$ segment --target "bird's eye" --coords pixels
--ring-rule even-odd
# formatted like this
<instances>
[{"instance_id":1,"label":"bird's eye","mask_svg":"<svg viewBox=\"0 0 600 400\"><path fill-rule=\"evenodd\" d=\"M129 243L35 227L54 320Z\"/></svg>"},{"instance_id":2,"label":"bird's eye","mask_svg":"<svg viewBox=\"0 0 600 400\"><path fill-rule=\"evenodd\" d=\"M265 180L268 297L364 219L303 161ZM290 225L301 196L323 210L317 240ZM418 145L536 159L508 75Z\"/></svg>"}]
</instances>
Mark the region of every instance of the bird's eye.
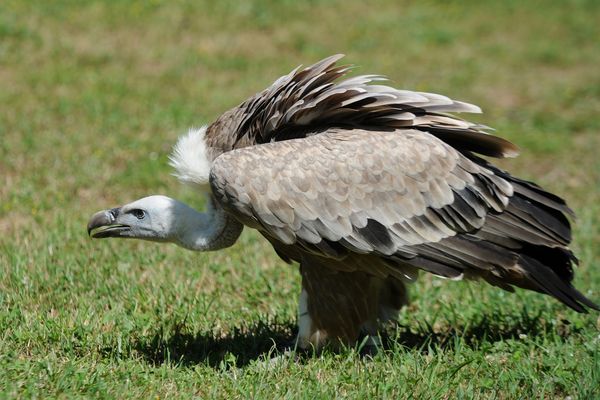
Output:
<instances>
[{"instance_id":1,"label":"bird's eye","mask_svg":"<svg viewBox=\"0 0 600 400\"><path fill-rule=\"evenodd\" d=\"M143 210L139 209L133 209L132 211L131 209L131 214L133 214L136 218L141 219L142 219L145 217L145 213Z\"/></svg>"}]
</instances>

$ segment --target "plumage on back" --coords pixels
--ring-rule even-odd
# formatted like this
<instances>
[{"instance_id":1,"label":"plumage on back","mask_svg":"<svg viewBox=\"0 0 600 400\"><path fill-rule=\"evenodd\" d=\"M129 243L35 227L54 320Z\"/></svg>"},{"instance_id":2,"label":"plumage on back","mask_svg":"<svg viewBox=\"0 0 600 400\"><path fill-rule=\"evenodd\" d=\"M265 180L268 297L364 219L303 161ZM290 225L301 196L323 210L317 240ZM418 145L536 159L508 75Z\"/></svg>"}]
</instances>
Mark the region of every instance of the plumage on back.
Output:
<instances>
[{"instance_id":1,"label":"plumage on back","mask_svg":"<svg viewBox=\"0 0 600 400\"><path fill-rule=\"evenodd\" d=\"M343 55L334 55L304 69L297 68L289 74L280 78L269 87L223 115L208 128L207 138L209 145L225 149L303 137L334 127L339 127L374 130L411 129L424 130L461 149L495 157L515 157L518 153L516 146L506 140L487 134L485 126L468 122L448 113L452 112L481 113L479 107L436 94L397 89L380 84L387 79L378 75L363 75L339 81L353 67L334 65Z\"/></svg>"}]
</instances>

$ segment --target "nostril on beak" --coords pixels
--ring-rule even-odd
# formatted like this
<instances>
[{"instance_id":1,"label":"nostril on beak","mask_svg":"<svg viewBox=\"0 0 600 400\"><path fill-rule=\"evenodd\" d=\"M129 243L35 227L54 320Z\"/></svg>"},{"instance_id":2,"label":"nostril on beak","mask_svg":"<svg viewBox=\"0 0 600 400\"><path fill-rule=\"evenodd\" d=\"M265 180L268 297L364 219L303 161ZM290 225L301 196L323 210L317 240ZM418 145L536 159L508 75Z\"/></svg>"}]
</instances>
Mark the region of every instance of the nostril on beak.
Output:
<instances>
[{"instance_id":1,"label":"nostril on beak","mask_svg":"<svg viewBox=\"0 0 600 400\"><path fill-rule=\"evenodd\" d=\"M120 208L116 207L118 208L113 208L109 210L109 213L113 221L115 220L118 215L120 211Z\"/></svg>"}]
</instances>

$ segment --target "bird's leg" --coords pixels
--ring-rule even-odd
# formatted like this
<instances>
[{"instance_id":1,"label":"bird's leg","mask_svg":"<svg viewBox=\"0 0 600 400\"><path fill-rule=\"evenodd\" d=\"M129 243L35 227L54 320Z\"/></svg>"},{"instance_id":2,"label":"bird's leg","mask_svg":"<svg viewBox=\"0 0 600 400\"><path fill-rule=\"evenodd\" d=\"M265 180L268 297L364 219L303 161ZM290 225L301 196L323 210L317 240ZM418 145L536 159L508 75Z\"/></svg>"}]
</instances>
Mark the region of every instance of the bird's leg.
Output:
<instances>
[{"instance_id":1,"label":"bird's leg","mask_svg":"<svg viewBox=\"0 0 600 400\"><path fill-rule=\"evenodd\" d=\"M408 304L408 293L404 282L392 277L384 279L372 277L370 283L370 298L377 299L377 311L376 318L368 321L362 325L361 331L365 336L361 342L363 354L374 355L382 345L382 342L380 334L382 325L388 322L397 320L398 314L401 308Z\"/></svg>"},{"instance_id":2,"label":"bird's leg","mask_svg":"<svg viewBox=\"0 0 600 400\"><path fill-rule=\"evenodd\" d=\"M298 318L299 329L297 344L299 348L319 350L326 345L335 347L361 345L374 348L380 347L379 328L382 322L396 319L398 310L407 302L406 290L403 283L393 278L381 278L359 271L340 271L331 269L331 261L328 259L328 267L321 265L321 260L315 257L306 257L301 264L302 288L299 301ZM361 337L366 339L361 343Z\"/></svg>"},{"instance_id":3,"label":"bird's leg","mask_svg":"<svg viewBox=\"0 0 600 400\"><path fill-rule=\"evenodd\" d=\"M328 335L326 331L315 327L308 308L308 292L303 288L299 297L298 314L298 331L297 342L296 344L299 349L307 350L311 348L320 349L326 344Z\"/></svg>"},{"instance_id":4,"label":"bird's leg","mask_svg":"<svg viewBox=\"0 0 600 400\"><path fill-rule=\"evenodd\" d=\"M331 273L327 271L317 276L312 276L302 264L303 282L303 289L300 296L298 315L299 330L298 335L298 347L302 349L313 349L318 351L327 345L337 348L343 345L354 346L359 338L362 323L368 320L367 298L360 289L363 283L352 284L345 273Z\"/></svg>"},{"instance_id":5,"label":"bird's leg","mask_svg":"<svg viewBox=\"0 0 600 400\"><path fill-rule=\"evenodd\" d=\"M314 257L306 256L301 263L302 287L299 304L298 319L299 328L298 343L299 348L320 350L325 345L335 348L357 345L363 325L369 321L377 321L377 307L378 297L370 294L371 276L363 272L357 271L347 272L331 269L331 261L327 259L328 265L323 265L324 260Z\"/></svg>"}]
</instances>

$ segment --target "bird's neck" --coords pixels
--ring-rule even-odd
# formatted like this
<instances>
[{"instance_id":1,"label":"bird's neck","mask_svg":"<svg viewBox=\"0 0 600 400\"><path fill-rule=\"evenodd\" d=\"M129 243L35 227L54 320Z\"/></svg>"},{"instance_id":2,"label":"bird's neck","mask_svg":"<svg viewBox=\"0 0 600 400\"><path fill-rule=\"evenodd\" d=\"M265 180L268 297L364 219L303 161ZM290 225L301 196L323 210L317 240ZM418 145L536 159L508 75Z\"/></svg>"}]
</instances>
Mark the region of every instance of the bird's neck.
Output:
<instances>
[{"instance_id":1,"label":"bird's neck","mask_svg":"<svg viewBox=\"0 0 600 400\"><path fill-rule=\"evenodd\" d=\"M200 251L210 251L222 249L232 246L241 234L243 225L226 213L218 203L209 195L207 199L207 207L206 212L202 213L187 207L184 217L184 221L180 221L180 228L175 242L180 246L191 250Z\"/></svg>"}]
</instances>

